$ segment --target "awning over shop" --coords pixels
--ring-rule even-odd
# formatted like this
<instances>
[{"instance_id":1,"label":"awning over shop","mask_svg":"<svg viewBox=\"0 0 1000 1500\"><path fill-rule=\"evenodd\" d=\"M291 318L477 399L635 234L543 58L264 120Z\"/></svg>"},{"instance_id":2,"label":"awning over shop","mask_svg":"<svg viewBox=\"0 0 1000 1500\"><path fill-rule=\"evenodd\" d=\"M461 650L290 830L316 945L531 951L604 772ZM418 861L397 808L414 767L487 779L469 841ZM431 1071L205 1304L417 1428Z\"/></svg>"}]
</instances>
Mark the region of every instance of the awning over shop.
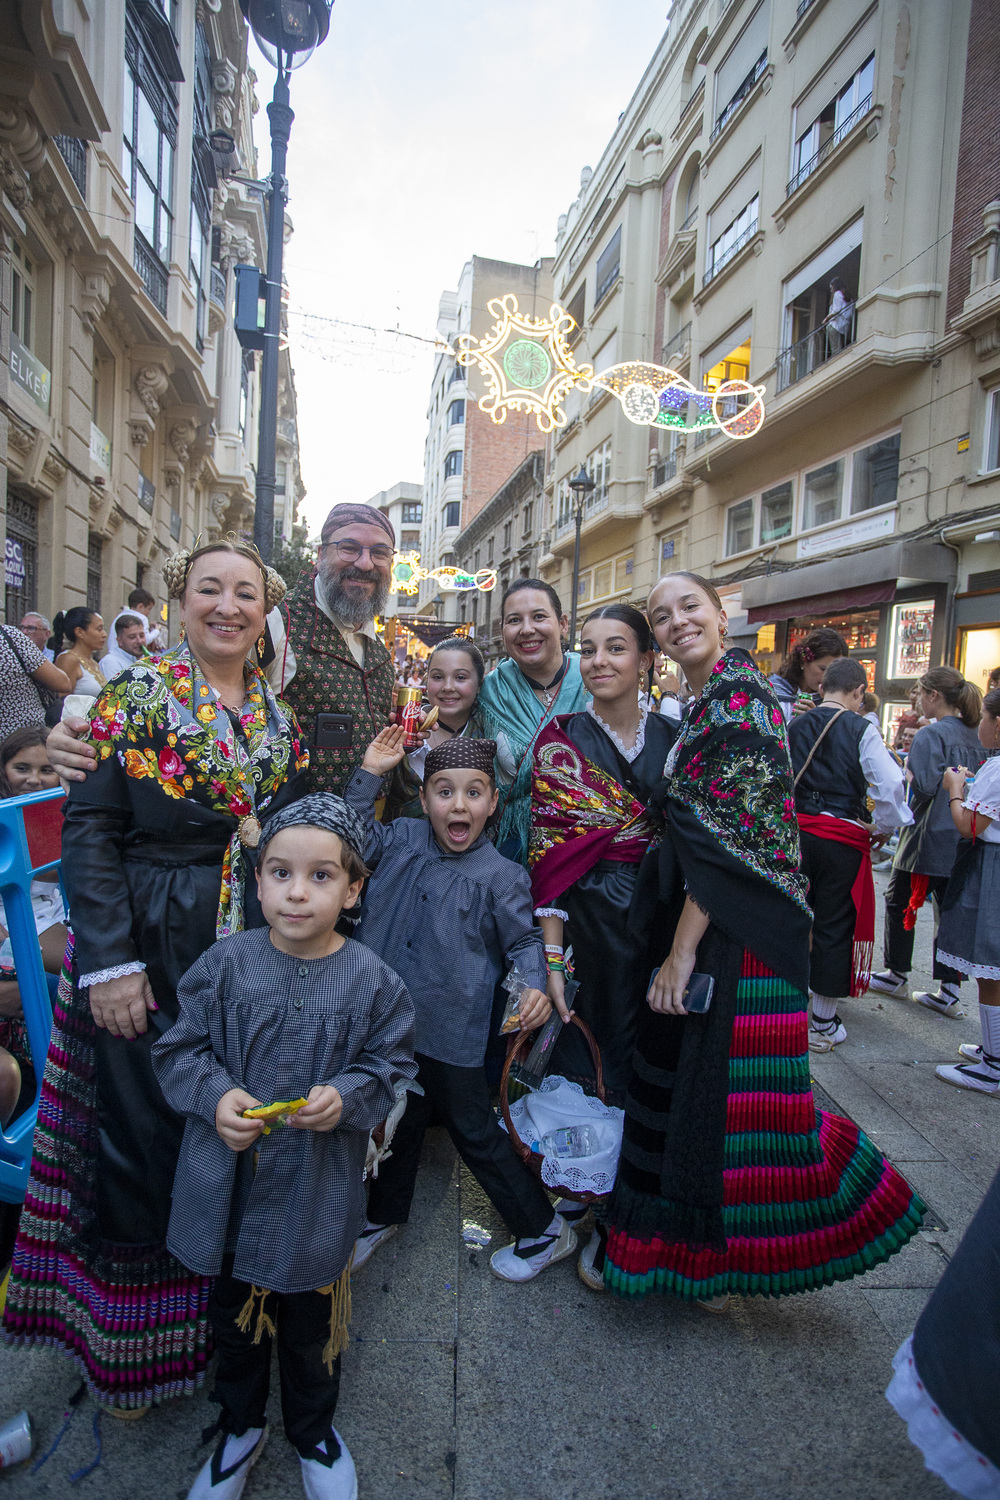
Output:
<instances>
[{"instance_id":1,"label":"awning over shop","mask_svg":"<svg viewBox=\"0 0 1000 1500\"><path fill-rule=\"evenodd\" d=\"M760 624L780 621L802 615L831 614L893 600L896 590L922 584L954 582L957 564L953 550L935 541L922 539L913 541L903 540L743 580L741 601L751 623Z\"/></svg>"},{"instance_id":2,"label":"awning over shop","mask_svg":"<svg viewBox=\"0 0 1000 1500\"><path fill-rule=\"evenodd\" d=\"M399 612L393 617L427 646L432 647L457 634L468 634L468 626L454 623L441 623L432 618L412 613Z\"/></svg>"},{"instance_id":3,"label":"awning over shop","mask_svg":"<svg viewBox=\"0 0 1000 1500\"><path fill-rule=\"evenodd\" d=\"M879 583L786 600L782 602L749 609L747 613L749 624L754 626L778 622L795 617L837 614L893 601L896 590L895 579Z\"/></svg>"}]
</instances>

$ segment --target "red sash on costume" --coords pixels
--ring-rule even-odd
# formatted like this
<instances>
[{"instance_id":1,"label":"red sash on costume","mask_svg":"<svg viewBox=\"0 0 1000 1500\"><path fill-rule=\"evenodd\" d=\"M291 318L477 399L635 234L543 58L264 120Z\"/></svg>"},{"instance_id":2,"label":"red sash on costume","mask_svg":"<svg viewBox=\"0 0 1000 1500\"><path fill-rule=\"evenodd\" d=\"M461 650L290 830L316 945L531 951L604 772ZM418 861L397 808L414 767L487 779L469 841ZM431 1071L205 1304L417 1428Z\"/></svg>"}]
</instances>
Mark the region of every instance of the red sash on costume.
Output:
<instances>
[{"instance_id":1,"label":"red sash on costume","mask_svg":"<svg viewBox=\"0 0 1000 1500\"><path fill-rule=\"evenodd\" d=\"M874 951L875 925L875 892L870 854L871 836L868 829L847 820L828 815L813 815L798 813L800 830L816 837L842 843L859 850L863 855L851 893L856 913L852 950L852 969L851 998L864 995L870 982Z\"/></svg>"}]
</instances>

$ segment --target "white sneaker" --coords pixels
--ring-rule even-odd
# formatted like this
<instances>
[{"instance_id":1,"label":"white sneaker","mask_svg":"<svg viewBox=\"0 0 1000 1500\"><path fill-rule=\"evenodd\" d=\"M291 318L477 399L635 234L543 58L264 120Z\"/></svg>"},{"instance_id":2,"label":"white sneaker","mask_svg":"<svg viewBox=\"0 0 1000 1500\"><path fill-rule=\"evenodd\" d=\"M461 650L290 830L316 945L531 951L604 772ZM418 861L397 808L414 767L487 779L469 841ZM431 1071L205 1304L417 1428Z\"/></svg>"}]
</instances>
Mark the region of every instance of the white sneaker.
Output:
<instances>
[{"instance_id":1,"label":"white sneaker","mask_svg":"<svg viewBox=\"0 0 1000 1500\"><path fill-rule=\"evenodd\" d=\"M242 1494L250 1471L262 1452L268 1436L267 1426L260 1430L252 1448L241 1459L223 1468L226 1443L234 1440L227 1434L222 1434L212 1458L203 1466L188 1494L188 1500L238 1500Z\"/></svg>"},{"instance_id":2,"label":"white sneaker","mask_svg":"<svg viewBox=\"0 0 1000 1500\"><path fill-rule=\"evenodd\" d=\"M811 1021L808 1036L808 1045L810 1050L817 1052L828 1052L847 1039L847 1031L838 1015L829 1022Z\"/></svg>"},{"instance_id":3,"label":"white sneaker","mask_svg":"<svg viewBox=\"0 0 1000 1500\"><path fill-rule=\"evenodd\" d=\"M580 1279L590 1290L600 1293L606 1291L603 1273L607 1240L607 1231L598 1225L593 1231L588 1242L580 1253L577 1263L577 1272Z\"/></svg>"},{"instance_id":4,"label":"white sneaker","mask_svg":"<svg viewBox=\"0 0 1000 1500\"><path fill-rule=\"evenodd\" d=\"M547 1234L527 1243L531 1248L520 1248L526 1243L519 1239L495 1252L490 1261L491 1270L500 1279L510 1282L523 1283L535 1278L547 1267L572 1255L577 1250L578 1240L576 1233L561 1217L559 1235Z\"/></svg>"},{"instance_id":5,"label":"white sneaker","mask_svg":"<svg viewBox=\"0 0 1000 1500\"><path fill-rule=\"evenodd\" d=\"M966 1014L958 999L951 1000L939 993L915 991L912 996L913 1000L931 1010L943 1016L951 1018L961 1018Z\"/></svg>"},{"instance_id":6,"label":"white sneaker","mask_svg":"<svg viewBox=\"0 0 1000 1500\"><path fill-rule=\"evenodd\" d=\"M936 1075L944 1081L956 1087L992 1095L1000 1094L1000 1070L987 1065L964 1064L954 1065L938 1065L935 1070Z\"/></svg>"},{"instance_id":7,"label":"white sneaker","mask_svg":"<svg viewBox=\"0 0 1000 1500\"><path fill-rule=\"evenodd\" d=\"M355 1246L352 1264L352 1273L360 1269L373 1254L375 1250L398 1231L399 1226L395 1224L380 1226L366 1226L358 1237Z\"/></svg>"},{"instance_id":8,"label":"white sneaker","mask_svg":"<svg viewBox=\"0 0 1000 1500\"><path fill-rule=\"evenodd\" d=\"M330 1464L321 1460L300 1458L300 1463L305 1494L308 1500L357 1500L358 1490L356 1470L351 1455L339 1433L334 1430L334 1434L340 1446L340 1456ZM318 1446L325 1455L325 1443Z\"/></svg>"},{"instance_id":9,"label":"white sneaker","mask_svg":"<svg viewBox=\"0 0 1000 1500\"><path fill-rule=\"evenodd\" d=\"M909 987L908 976L904 976L900 979L892 970L878 971L872 974L869 983L869 989L893 996L907 997L909 993Z\"/></svg>"},{"instance_id":10,"label":"white sneaker","mask_svg":"<svg viewBox=\"0 0 1000 1500\"><path fill-rule=\"evenodd\" d=\"M958 1050L960 1055L964 1058L976 1064L982 1063L983 1051L981 1044L964 1043L959 1046Z\"/></svg>"}]
</instances>

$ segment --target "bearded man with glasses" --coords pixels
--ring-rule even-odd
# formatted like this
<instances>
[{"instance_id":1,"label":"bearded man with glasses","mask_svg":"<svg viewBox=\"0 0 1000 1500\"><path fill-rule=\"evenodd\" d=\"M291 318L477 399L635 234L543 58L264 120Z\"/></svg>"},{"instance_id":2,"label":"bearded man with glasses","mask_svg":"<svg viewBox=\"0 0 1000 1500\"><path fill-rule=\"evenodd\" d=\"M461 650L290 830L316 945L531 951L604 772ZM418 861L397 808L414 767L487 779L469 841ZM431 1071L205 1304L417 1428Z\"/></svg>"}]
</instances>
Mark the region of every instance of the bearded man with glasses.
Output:
<instances>
[{"instance_id":1,"label":"bearded man with glasses","mask_svg":"<svg viewBox=\"0 0 1000 1500\"><path fill-rule=\"evenodd\" d=\"M324 524L315 569L301 580L266 620L274 657L265 668L270 684L295 711L309 746L311 780L315 790L341 795L369 744L391 718L395 672L392 657L376 636L374 620L385 612L395 551L395 533L387 516L369 505L344 503L334 506Z\"/></svg>"}]
</instances>

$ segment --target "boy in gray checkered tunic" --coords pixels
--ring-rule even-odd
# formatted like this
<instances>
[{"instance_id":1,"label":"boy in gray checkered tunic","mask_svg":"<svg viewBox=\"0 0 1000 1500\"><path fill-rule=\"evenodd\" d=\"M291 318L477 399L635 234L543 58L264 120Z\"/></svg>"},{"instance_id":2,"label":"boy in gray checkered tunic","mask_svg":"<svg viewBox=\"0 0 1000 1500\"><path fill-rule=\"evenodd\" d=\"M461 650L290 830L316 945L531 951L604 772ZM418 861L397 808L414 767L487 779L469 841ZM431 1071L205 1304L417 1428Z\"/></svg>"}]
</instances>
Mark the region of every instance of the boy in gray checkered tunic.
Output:
<instances>
[{"instance_id":1,"label":"boy in gray checkered tunic","mask_svg":"<svg viewBox=\"0 0 1000 1500\"><path fill-rule=\"evenodd\" d=\"M413 1004L402 980L375 953L335 931L342 910L355 904L365 875L363 820L338 797L315 793L274 814L264 825L257 854L258 891L267 926L216 942L188 971L179 987L179 1020L153 1048L154 1066L166 1099L187 1120L174 1187L167 1248L189 1269L216 1278L208 1307L219 1357L213 1396L222 1406L218 1449L196 1478L188 1500L237 1500L267 1438L266 1412L272 1344L277 1345L285 1433L298 1452L307 1500L356 1500L354 1461L333 1426L349 1312L349 1263L355 1239L365 1221L363 1175L369 1132L390 1114L399 1082L413 1079ZM245 1110L302 1099L284 1127L245 1116Z\"/></svg>"}]
</instances>

